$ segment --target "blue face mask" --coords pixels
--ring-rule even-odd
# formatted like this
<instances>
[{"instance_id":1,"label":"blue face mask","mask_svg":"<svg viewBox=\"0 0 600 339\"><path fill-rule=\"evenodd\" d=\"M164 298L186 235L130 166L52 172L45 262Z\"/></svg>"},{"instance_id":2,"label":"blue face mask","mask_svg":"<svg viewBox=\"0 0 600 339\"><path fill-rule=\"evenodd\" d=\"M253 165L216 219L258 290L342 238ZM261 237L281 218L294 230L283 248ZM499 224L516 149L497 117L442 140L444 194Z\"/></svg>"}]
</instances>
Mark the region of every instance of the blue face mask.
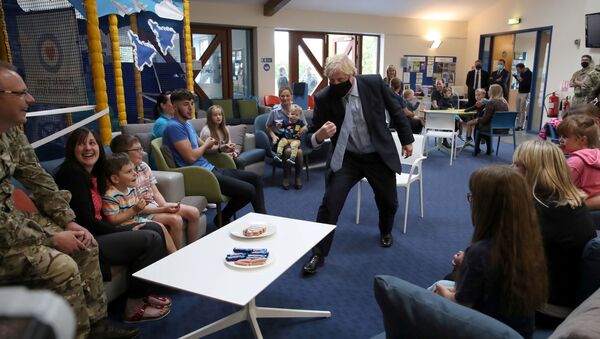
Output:
<instances>
[{"instance_id":1,"label":"blue face mask","mask_svg":"<svg viewBox=\"0 0 600 339\"><path fill-rule=\"evenodd\" d=\"M498 64L497 67L498 70L500 71L504 70L504 65L502 64Z\"/></svg>"}]
</instances>

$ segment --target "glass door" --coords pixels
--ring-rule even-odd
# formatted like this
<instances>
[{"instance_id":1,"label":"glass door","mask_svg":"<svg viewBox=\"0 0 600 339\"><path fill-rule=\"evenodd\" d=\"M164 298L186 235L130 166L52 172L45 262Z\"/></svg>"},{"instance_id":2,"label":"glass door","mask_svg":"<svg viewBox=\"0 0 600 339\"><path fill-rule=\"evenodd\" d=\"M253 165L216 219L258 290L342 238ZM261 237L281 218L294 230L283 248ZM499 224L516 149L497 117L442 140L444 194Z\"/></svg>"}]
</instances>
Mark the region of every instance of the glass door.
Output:
<instances>
[{"instance_id":1,"label":"glass door","mask_svg":"<svg viewBox=\"0 0 600 339\"><path fill-rule=\"evenodd\" d=\"M546 84L548 63L551 37L551 29L540 31L537 32L537 38L536 57L533 72L532 86L531 90L532 92L527 124L527 131L538 132L541 127L544 109L546 93Z\"/></svg>"},{"instance_id":2,"label":"glass door","mask_svg":"<svg viewBox=\"0 0 600 339\"><path fill-rule=\"evenodd\" d=\"M196 94L205 99L219 99L227 97L227 82L222 81L226 76L223 66L227 61L223 59L225 54L223 50L226 47L227 33L224 29L216 29L192 27L192 55L193 63L199 66L194 67L194 86Z\"/></svg>"},{"instance_id":3,"label":"glass door","mask_svg":"<svg viewBox=\"0 0 600 339\"><path fill-rule=\"evenodd\" d=\"M322 33L304 32L290 32L289 38L290 42L290 83L299 82L306 82L308 85L308 92L311 96L315 92L323 88L327 85L326 79L322 76L324 69L324 65L327 54L327 43L326 34Z\"/></svg>"}]
</instances>

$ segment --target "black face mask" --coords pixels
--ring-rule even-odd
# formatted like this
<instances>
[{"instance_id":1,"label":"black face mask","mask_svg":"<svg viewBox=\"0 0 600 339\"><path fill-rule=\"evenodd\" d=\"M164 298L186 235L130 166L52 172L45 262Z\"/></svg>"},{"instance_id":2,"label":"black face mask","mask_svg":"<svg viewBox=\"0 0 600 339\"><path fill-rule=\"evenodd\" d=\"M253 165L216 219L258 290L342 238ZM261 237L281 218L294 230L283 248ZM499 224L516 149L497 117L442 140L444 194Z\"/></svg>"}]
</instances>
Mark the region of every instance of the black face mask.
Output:
<instances>
[{"instance_id":1,"label":"black face mask","mask_svg":"<svg viewBox=\"0 0 600 339\"><path fill-rule=\"evenodd\" d=\"M343 97L348 93L352 86L350 79L346 81L338 84L331 84L329 85L331 94L334 98L338 98L338 99Z\"/></svg>"},{"instance_id":2,"label":"black face mask","mask_svg":"<svg viewBox=\"0 0 600 339\"><path fill-rule=\"evenodd\" d=\"M587 68L589 66L589 62L585 61L583 62L581 62L581 66L584 68Z\"/></svg>"},{"instance_id":3,"label":"black face mask","mask_svg":"<svg viewBox=\"0 0 600 339\"><path fill-rule=\"evenodd\" d=\"M478 64L474 66L476 67L475 68L478 70L479 70L483 67L479 64Z\"/></svg>"}]
</instances>

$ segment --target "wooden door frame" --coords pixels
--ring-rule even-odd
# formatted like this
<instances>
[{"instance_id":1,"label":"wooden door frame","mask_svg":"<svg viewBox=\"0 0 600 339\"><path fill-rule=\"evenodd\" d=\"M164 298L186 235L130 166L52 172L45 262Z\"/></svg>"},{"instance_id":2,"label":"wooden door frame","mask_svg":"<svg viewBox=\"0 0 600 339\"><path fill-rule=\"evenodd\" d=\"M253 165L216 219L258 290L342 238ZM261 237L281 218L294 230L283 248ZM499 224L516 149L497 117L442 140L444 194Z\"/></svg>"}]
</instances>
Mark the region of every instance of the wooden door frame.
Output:
<instances>
[{"instance_id":1,"label":"wooden door frame","mask_svg":"<svg viewBox=\"0 0 600 339\"><path fill-rule=\"evenodd\" d=\"M221 66L222 94L223 98L233 98L233 89L229 81L231 77L230 70L231 56L232 52L231 41L232 40L231 33L232 28L213 26L209 26L197 24L191 24L191 35L196 34L215 35L215 38L211 42L200 58L201 64L204 67L219 45L221 46ZM194 92L202 98L206 100L209 99L207 95L195 81L194 82ZM200 71L193 71L193 78L195 79Z\"/></svg>"},{"instance_id":2,"label":"wooden door frame","mask_svg":"<svg viewBox=\"0 0 600 339\"><path fill-rule=\"evenodd\" d=\"M312 66L322 79L313 92L315 92L327 86L327 80L324 75L324 67L328 54L328 34L321 32L291 31L288 31L289 35L289 63L290 67L289 72L290 83L294 83L299 81L300 74L299 73L299 56L298 47L302 48ZM323 53L322 60L318 61L310 49L303 40L305 38L311 38L322 39L323 43L322 47Z\"/></svg>"}]
</instances>

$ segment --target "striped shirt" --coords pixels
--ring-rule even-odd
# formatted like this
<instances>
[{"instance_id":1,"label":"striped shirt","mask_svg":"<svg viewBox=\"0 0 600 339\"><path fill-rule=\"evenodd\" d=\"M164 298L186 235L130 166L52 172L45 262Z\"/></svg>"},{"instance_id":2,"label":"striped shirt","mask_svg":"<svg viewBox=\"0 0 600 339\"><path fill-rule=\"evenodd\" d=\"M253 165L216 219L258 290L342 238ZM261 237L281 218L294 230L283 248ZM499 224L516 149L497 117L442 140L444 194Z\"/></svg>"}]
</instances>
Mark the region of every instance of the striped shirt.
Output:
<instances>
[{"instance_id":1,"label":"striped shirt","mask_svg":"<svg viewBox=\"0 0 600 339\"><path fill-rule=\"evenodd\" d=\"M122 192L118 190L113 186L110 186L107 190L102 199L103 201L103 206L102 211L105 216L111 216L125 211L135 206L139 203L140 199L136 193L134 188L128 188L126 192ZM123 225L128 225L142 222L146 222L139 214L121 223Z\"/></svg>"}]
</instances>

